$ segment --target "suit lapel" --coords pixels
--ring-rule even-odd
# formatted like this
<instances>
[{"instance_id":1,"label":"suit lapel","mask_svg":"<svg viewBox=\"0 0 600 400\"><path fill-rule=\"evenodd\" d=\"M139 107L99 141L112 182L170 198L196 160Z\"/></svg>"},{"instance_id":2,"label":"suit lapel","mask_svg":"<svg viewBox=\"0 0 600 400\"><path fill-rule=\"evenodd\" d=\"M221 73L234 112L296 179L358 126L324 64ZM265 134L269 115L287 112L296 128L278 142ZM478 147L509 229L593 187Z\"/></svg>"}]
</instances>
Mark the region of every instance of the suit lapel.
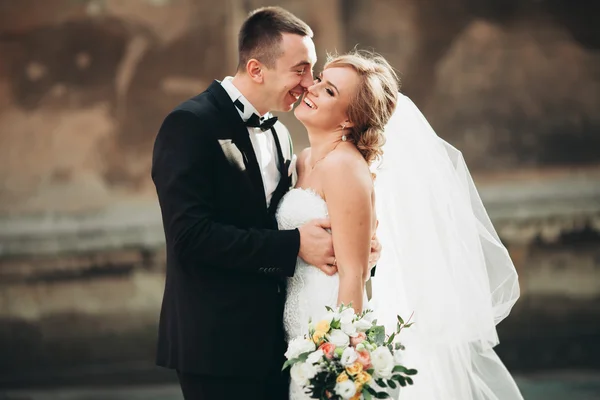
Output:
<instances>
[{"instance_id":1,"label":"suit lapel","mask_svg":"<svg viewBox=\"0 0 600 400\"><path fill-rule=\"evenodd\" d=\"M256 155L249 137L248 129L244 123L229 96L218 81L214 81L207 90L214 98L220 111L222 112L223 117L231 131L231 142L238 148L242 154L246 173L254 188L258 199L261 203L263 207L266 207L266 200L263 181Z\"/></svg>"}]
</instances>

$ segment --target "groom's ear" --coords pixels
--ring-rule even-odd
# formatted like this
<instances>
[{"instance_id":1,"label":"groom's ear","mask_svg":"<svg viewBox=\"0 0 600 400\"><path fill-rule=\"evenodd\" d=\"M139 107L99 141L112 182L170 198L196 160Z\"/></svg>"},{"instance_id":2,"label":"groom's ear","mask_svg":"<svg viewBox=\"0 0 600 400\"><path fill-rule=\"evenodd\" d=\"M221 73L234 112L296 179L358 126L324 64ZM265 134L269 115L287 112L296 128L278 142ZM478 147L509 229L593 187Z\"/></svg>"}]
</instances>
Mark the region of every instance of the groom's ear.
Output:
<instances>
[{"instance_id":1,"label":"groom's ear","mask_svg":"<svg viewBox=\"0 0 600 400\"><path fill-rule=\"evenodd\" d=\"M254 81L258 83L262 83L264 78L263 75L263 65L258 60L254 59L251 59L247 62L246 67L246 71L250 78Z\"/></svg>"}]
</instances>

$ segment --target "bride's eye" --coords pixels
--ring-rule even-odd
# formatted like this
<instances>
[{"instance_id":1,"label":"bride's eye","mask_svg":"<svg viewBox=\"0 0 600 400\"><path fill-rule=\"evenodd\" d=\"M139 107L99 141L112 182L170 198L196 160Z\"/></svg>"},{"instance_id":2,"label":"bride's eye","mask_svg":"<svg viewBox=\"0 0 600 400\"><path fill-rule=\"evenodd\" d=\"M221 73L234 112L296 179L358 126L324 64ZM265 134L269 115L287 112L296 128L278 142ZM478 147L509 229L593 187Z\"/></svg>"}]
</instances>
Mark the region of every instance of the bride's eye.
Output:
<instances>
[{"instance_id":1,"label":"bride's eye","mask_svg":"<svg viewBox=\"0 0 600 400\"><path fill-rule=\"evenodd\" d=\"M314 78L314 83L316 84L321 82L321 78L317 76L317 77Z\"/></svg>"},{"instance_id":2,"label":"bride's eye","mask_svg":"<svg viewBox=\"0 0 600 400\"><path fill-rule=\"evenodd\" d=\"M333 89L332 91L330 88L327 88L326 91L329 95L333 97L334 95Z\"/></svg>"}]
</instances>

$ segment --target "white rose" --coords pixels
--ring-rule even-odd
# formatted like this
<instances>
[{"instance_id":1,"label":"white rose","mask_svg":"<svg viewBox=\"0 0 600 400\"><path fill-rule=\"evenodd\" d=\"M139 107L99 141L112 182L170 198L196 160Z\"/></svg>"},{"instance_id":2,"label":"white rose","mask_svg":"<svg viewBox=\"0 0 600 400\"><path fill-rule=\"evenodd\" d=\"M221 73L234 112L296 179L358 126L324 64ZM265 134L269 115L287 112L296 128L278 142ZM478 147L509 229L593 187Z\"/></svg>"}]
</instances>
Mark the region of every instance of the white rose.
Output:
<instances>
[{"instance_id":1,"label":"white rose","mask_svg":"<svg viewBox=\"0 0 600 400\"><path fill-rule=\"evenodd\" d=\"M334 388L335 393L340 396L344 399L349 399L353 397L356 393L356 389L355 384L352 380L347 380L342 382L336 383L336 384Z\"/></svg>"},{"instance_id":2,"label":"white rose","mask_svg":"<svg viewBox=\"0 0 600 400\"><path fill-rule=\"evenodd\" d=\"M317 367L305 362L306 363L297 363L292 366L290 371L290 375L293 381L299 386L303 387L308 385L310 380L316 375L318 371Z\"/></svg>"},{"instance_id":3,"label":"white rose","mask_svg":"<svg viewBox=\"0 0 600 400\"><path fill-rule=\"evenodd\" d=\"M373 367L375 371L374 373L377 377L384 378L389 378L392 376L392 372L395 365L394 362L394 358L392 354L387 347L380 347L371 352L371 362Z\"/></svg>"},{"instance_id":4,"label":"white rose","mask_svg":"<svg viewBox=\"0 0 600 400\"><path fill-rule=\"evenodd\" d=\"M312 353L308 355L306 362L312 365L313 364L317 363L321 360L324 355L324 354L323 350L317 350Z\"/></svg>"},{"instance_id":5,"label":"white rose","mask_svg":"<svg viewBox=\"0 0 600 400\"><path fill-rule=\"evenodd\" d=\"M360 332L365 332L372 327L372 322L368 321L363 318L355 322L354 325L355 329Z\"/></svg>"},{"instance_id":6,"label":"white rose","mask_svg":"<svg viewBox=\"0 0 600 400\"><path fill-rule=\"evenodd\" d=\"M355 350L351 347L347 347L342 354L341 358L341 362L343 366L347 366L351 365L357 360L358 356Z\"/></svg>"},{"instance_id":7,"label":"white rose","mask_svg":"<svg viewBox=\"0 0 600 400\"><path fill-rule=\"evenodd\" d=\"M288 348L285 354L285 356L288 360L296 358L302 354L308 352L315 351L316 347L313 341L302 337L296 337L288 344Z\"/></svg>"},{"instance_id":8,"label":"white rose","mask_svg":"<svg viewBox=\"0 0 600 400\"><path fill-rule=\"evenodd\" d=\"M343 324L347 324L352 323L353 320L355 315L355 312L353 308L348 308L343 311L340 315L340 323Z\"/></svg>"},{"instance_id":9,"label":"white rose","mask_svg":"<svg viewBox=\"0 0 600 400\"><path fill-rule=\"evenodd\" d=\"M349 336L356 336L357 332L357 331L353 323L345 323L341 324L341 330Z\"/></svg>"},{"instance_id":10,"label":"white rose","mask_svg":"<svg viewBox=\"0 0 600 400\"><path fill-rule=\"evenodd\" d=\"M328 340L337 347L339 347L343 348L348 346L349 344L349 339L348 335L343 332L342 330L336 329L332 329L328 335L327 336Z\"/></svg>"},{"instance_id":11,"label":"white rose","mask_svg":"<svg viewBox=\"0 0 600 400\"><path fill-rule=\"evenodd\" d=\"M328 311L322 319L327 321L327 322L331 324L332 321L337 315L338 314L331 311ZM339 316L338 317L339 319Z\"/></svg>"}]
</instances>

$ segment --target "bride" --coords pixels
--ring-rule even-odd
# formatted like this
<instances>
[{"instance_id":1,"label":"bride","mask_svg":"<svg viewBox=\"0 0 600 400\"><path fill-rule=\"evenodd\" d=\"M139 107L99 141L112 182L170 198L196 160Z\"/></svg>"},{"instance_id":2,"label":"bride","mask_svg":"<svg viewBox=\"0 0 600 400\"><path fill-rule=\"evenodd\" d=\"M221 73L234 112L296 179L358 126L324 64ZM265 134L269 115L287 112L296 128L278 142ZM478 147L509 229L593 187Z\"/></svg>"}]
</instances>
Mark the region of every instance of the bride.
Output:
<instances>
[{"instance_id":1,"label":"bride","mask_svg":"<svg viewBox=\"0 0 600 400\"><path fill-rule=\"evenodd\" d=\"M381 57L356 52L328 60L323 72L308 89L294 113L307 129L311 147L300 153L297 163L298 183L281 201L277 214L280 229L293 229L314 218L330 218L338 275L328 276L299 258L295 276L289 279L284 315L287 340L307 333L309 317L317 321L325 312L325 307L351 303L356 311L373 308L386 329L394 330L397 315L407 316L414 312L414 326L402 334L406 363L420 370L413 386L401 390L400 399L433 400L509 400L522 398L514 381L493 350L498 341L495 325L508 315L519 294L516 272L485 211L460 153L438 137L412 102L398 92L397 77L388 63ZM383 249L372 284L373 294L372 304L368 305L365 287L369 274L370 239L376 231ZM290 400L306 399L300 388L291 382Z\"/></svg>"}]
</instances>

